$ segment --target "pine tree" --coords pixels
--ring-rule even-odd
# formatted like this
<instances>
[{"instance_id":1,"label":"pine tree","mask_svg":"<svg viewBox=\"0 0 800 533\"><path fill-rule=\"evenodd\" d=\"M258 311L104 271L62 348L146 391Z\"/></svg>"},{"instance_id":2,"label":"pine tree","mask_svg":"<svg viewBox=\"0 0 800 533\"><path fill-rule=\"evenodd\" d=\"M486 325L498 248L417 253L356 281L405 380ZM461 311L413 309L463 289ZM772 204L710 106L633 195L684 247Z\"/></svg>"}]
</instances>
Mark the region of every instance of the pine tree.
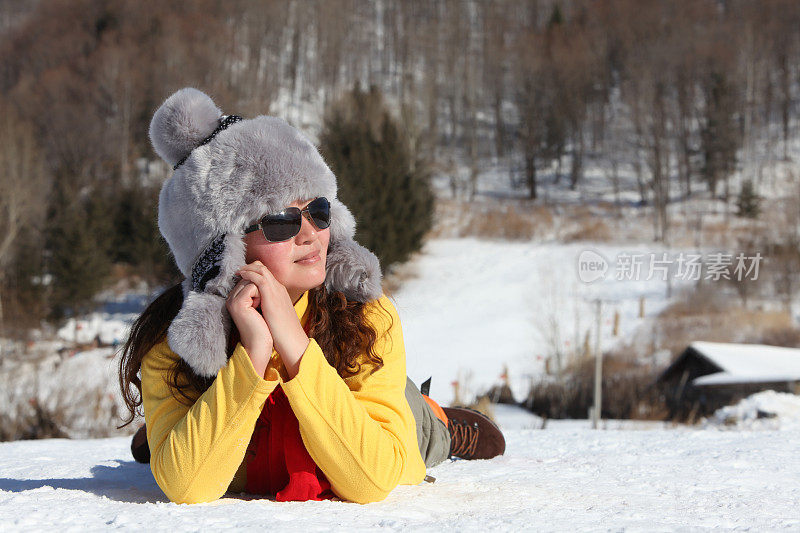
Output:
<instances>
[{"instance_id":1,"label":"pine tree","mask_svg":"<svg viewBox=\"0 0 800 533\"><path fill-rule=\"evenodd\" d=\"M131 267L131 272L139 275L151 285L167 280L176 281L180 279L180 275L169 254L169 248L160 234L157 224L157 212L159 189L154 187L147 187L135 181L131 185L121 188L117 194L117 199L113 222L114 228L111 252L114 263L123 263Z\"/></svg>"},{"instance_id":2,"label":"pine tree","mask_svg":"<svg viewBox=\"0 0 800 533\"><path fill-rule=\"evenodd\" d=\"M551 28L555 26L559 26L564 24L564 17L561 10L560 6L557 2L553 7L548 23L548 28Z\"/></svg>"},{"instance_id":3,"label":"pine tree","mask_svg":"<svg viewBox=\"0 0 800 533\"><path fill-rule=\"evenodd\" d=\"M430 183L429 164L411 150L407 131L390 114L379 91L373 86L367 91L362 91L358 85L328 110L320 139L320 151L337 176L339 197L352 212L357 222L356 240L376 254L385 270L406 260L410 255L421 247L424 234L430 229L433 220L434 198Z\"/></svg>"},{"instance_id":4,"label":"pine tree","mask_svg":"<svg viewBox=\"0 0 800 533\"><path fill-rule=\"evenodd\" d=\"M0 283L0 289L2 310L2 335L17 338L23 338L27 329L39 326L48 311L45 288L48 281L43 272L42 238L37 230L29 228L24 238L16 243L13 259L8 266Z\"/></svg>"},{"instance_id":5,"label":"pine tree","mask_svg":"<svg viewBox=\"0 0 800 533\"><path fill-rule=\"evenodd\" d=\"M700 134L704 162L702 168L702 173L708 185L708 189L714 196L717 192L717 186L721 179L727 182L729 176L736 166L737 160L737 150L740 143L740 138L736 122L736 101L734 95L734 88L724 72L712 71L704 82L706 105L704 121Z\"/></svg>"},{"instance_id":6,"label":"pine tree","mask_svg":"<svg viewBox=\"0 0 800 533\"><path fill-rule=\"evenodd\" d=\"M755 219L760 215L760 198L756 193L752 181L747 180L743 182L740 194L737 200L738 216Z\"/></svg>"},{"instance_id":7,"label":"pine tree","mask_svg":"<svg viewBox=\"0 0 800 533\"><path fill-rule=\"evenodd\" d=\"M48 286L51 314L55 319L71 313L79 313L88 310L96 293L103 288L111 269L110 247L113 228L108 203L109 199L89 190L76 193L61 185L55 187L55 193L46 233L46 248L49 252L46 265L47 271L52 277Z\"/></svg>"}]
</instances>

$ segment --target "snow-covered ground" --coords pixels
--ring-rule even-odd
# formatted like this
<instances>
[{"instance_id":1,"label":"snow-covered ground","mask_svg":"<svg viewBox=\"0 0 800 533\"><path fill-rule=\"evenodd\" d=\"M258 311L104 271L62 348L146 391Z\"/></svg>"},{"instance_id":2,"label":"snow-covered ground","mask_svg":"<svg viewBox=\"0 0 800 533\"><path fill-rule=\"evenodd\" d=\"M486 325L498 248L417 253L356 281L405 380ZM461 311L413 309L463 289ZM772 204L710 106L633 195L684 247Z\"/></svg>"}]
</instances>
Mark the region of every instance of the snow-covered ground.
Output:
<instances>
[{"instance_id":1,"label":"snow-covered ground","mask_svg":"<svg viewBox=\"0 0 800 533\"><path fill-rule=\"evenodd\" d=\"M513 407L498 406L496 413L508 441L505 455L486 461L449 460L429 470L436 482L396 488L384 501L366 505L337 501L281 503L232 494L212 503L187 506L169 503L152 478L149 467L131 460L128 437L87 440L56 439L0 443L0 530L37 531L50 527L63 531L129 530L182 531L234 529L244 530L317 531L341 530L500 531L614 531L797 530L800 526L800 484L800 462L796 459L800 430L764 431L723 431L609 421L605 430L591 430L588 421L550 421L544 430L537 429L539 420Z\"/></svg>"},{"instance_id":2,"label":"snow-covered ground","mask_svg":"<svg viewBox=\"0 0 800 533\"><path fill-rule=\"evenodd\" d=\"M117 363L112 346L73 353L55 354L35 361L15 362L3 362L0 366L0 412L6 425L22 428L26 422L35 419L34 404L38 404L58 427L61 433L71 438L99 437L131 432L130 428L120 431L115 429L121 422L120 417L124 406L118 384Z\"/></svg>"},{"instance_id":3,"label":"snow-covered ground","mask_svg":"<svg viewBox=\"0 0 800 533\"><path fill-rule=\"evenodd\" d=\"M777 392L772 390L765 390L743 399L735 405L726 406L717 410L712 417L702 421L703 426L734 430L743 429L785 429L800 430L800 396L794 394Z\"/></svg>"},{"instance_id":4,"label":"snow-covered ground","mask_svg":"<svg viewBox=\"0 0 800 533\"><path fill-rule=\"evenodd\" d=\"M68 318L56 334L57 338L64 341L76 343L89 343L97 339L104 344L118 345L126 339L130 324L136 319L138 315L155 296L147 293L145 287L139 287L137 291L116 294L112 291L106 291L96 298L101 304L97 311L84 316Z\"/></svg>"}]
</instances>

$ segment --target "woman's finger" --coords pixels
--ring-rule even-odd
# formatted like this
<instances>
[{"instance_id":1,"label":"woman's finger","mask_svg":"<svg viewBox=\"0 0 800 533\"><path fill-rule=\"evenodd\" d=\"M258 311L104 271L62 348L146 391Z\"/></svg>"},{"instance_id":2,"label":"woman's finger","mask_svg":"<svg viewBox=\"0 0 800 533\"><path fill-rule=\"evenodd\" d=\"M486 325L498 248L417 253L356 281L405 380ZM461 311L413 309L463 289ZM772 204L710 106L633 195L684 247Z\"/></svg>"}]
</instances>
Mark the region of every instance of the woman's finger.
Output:
<instances>
[{"instance_id":1,"label":"woman's finger","mask_svg":"<svg viewBox=\"0 0 800 533\"><path fill-rule=\"evenodd\" d=\"M261 293L262 297L268 298L269 295L274 295L275 291L279 290L282 286L264 266L265 272L259 269L241 270L239 273L243 279L250 281L256 285Z\"/></svg>"},{"instance_id":2,"label":"woman's finger","mask_svg":"<svg viewBox=\"0 0 800 533\"><path fill-rule=\"evenodd\" d=\"M237 298L246 285L253 283L251 281L244 279L240 279L237 283L231 290L228 295L227 299L230 300Z\"/></svg>"},{"instance_id":3,"label":"woman's finger","mask_svg":"<svg viewBox=\"0 0 800 533\"><path fill-rule=\"evenodd\" d=\"M240 278L234 286L229 293L229 295L236 293L238 288L239 290L248 283L249 283L247 280Z\"/></svg>"},{"instance_id":4,"label":"woman's finger","mask_svg":"<svg viewBox=\"0 0 800 533\"><path fill-rule=\"evenodd\" d=\"M261 299L258 287L251 281L244 279L232 289L226 301L226 305L230 306L234 305L239 306L243 306L255 308L259 306Z\"/></svg>"},{"instance_id":5,"label":"woman's finger","mask_svg":"<svg viewBox=\"0 0 800 533\"><path fill-rule=\"evenodd\" d=\"M279 283L270 270L264 265L260 261L256 261L252 263L244 266L236 273L240 275L244 272L250 272L263 277L268 281L275 283Z\"/></svg>"},{"instance_id":6,"label":"woman's finger","mask_svg":"<svg viewBox=\"0 0 800 533\"><path fill-rule=\"evenodd\" d=\"M237 272L242 278L249 280L257 285L262 300L261 313L271 333L274 348L284 359L284 364L293 366L296 375L296 367L300 357L307 347L309 340L295 311L293 303L285 286L280 283L272 274L267 267L259 262L254 262L244 267Z\"/></svg>"}]
</instances>

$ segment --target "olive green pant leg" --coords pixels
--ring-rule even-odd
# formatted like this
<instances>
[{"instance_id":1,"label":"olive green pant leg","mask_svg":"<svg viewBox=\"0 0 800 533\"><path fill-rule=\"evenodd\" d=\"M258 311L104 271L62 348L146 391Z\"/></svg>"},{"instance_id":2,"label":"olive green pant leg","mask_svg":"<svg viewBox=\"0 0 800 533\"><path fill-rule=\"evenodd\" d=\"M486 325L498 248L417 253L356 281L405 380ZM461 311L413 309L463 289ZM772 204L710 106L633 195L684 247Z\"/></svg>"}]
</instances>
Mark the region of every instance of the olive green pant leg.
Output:
<instances>
[{"instance_id":1,"label":"olive green pant leg","mask_svg":"<svg viewBox=\"0 0 800 533\"><path fill-rule=\"evenodd\" d=\"M425 400L418 387L407 377L405 395L413 413L416 422L417 438L420 452L427 468L432 467L444 461L449 455L451 440L450 434L444 422L436 416L430 406Z\"/></svg>"}]
</instances>

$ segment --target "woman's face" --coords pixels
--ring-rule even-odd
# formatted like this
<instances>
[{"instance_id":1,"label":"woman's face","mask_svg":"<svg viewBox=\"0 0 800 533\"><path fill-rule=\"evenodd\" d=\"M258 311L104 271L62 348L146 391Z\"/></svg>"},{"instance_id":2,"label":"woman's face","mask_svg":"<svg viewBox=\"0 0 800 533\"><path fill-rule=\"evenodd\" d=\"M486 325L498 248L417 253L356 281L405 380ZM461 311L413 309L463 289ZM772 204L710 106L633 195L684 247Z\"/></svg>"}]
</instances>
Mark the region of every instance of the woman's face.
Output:
<instances>
[{"instance_id":1,"label":"woman's face","mask_svg":"<svg viewBox=\"0 0 800 533\"><path fill-rule=\"evenodd\" d=\"M246 247L246 260L248 264L258 260L262 262L285 288L294 303L307 290L320 286L324 282L326 273L325 266L330 232L329 228L320 231L303 213L301 220L301 229L295 237L286 241L273 243L266 240L261 230L244 235L244 240ZM288 207L305 208L312 199L292 202ZM310 255L314 256L309 260L299 261Z\"/></svg>"}]
</instances>

